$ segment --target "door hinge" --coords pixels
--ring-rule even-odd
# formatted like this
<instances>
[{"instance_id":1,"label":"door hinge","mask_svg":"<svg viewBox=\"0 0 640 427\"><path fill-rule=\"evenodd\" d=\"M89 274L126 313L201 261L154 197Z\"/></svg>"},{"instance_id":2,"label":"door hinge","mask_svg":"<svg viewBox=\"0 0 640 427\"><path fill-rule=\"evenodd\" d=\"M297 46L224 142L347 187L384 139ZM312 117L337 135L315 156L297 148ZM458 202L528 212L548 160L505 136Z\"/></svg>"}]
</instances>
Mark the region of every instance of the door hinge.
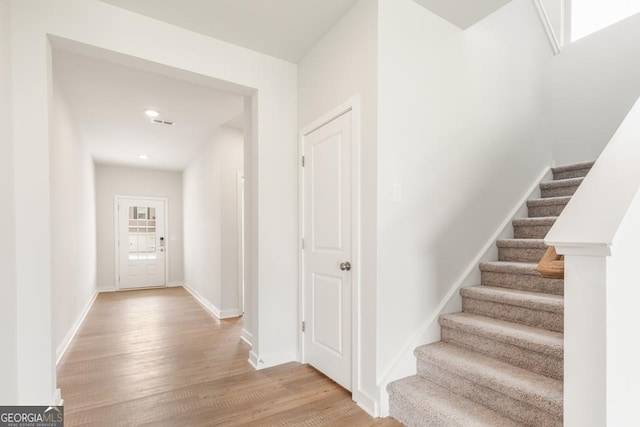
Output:
<instances>
[{"instance_id":1,"label":"door hinge","mask_svg":"<svg viewBox=\"0 0 640 427\"><path fill-rule=\"evenodd\" d=\"M302 167L305 167L305 156L302 156Z\"/></svg>"},{"instance_id":2,"label":"door hinge","mask_svg":"<svg viewBox=\"0 0 640 427\"><path fill-rule=\"evenodd\" d=\"M121 279L119 275L118 277L118 281L121 281Z\"/></svg>"},{"instance_id":3,"label":"door hinge","mask_svg":"<svg viewBox=\"0 0 640 427\"><path fill-rule=\"evenodd\" d=\"M302 248L304 251L305 247L305 242L304 237L303 239L301 239Z\"/></svg>"},{"instance_id":4,"label":"door hinge","mask_svg":"<svg viewBox=\"0 0 640 427\"><path fill-rule=\"evenodd\" d=\"M302 321L302 332L305 332L306 327L305 326L305 321Z\"/></svg>"}]
</instances>

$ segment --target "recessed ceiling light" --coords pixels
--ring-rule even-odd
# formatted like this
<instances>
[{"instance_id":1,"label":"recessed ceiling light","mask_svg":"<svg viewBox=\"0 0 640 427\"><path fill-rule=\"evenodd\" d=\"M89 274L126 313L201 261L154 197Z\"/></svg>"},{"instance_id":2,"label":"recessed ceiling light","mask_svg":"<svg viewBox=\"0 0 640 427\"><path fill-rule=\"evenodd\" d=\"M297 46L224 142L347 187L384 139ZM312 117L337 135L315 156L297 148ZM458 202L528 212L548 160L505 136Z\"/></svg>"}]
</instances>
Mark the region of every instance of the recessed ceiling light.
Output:
<instances>
[{"instance_id":1,"label":"recessed ceiling light","mask_svg":"<svg viewBox=\"0 0 640 427\"><path fill-rule=\"evenodd\" d=\"M149 157L145 154L142 154L138 155L138 158L142 160L147 160L148 158Z\"/></svg>"},{"instance_id":2,"label":"recessed ceiling light","mask_svg":"<svg viewBox=\"0 0 640 427\"><path fill-rule=\"evenodd\" d=\"M159 116L159 114L158 112L154 110L148 109L149 110L145 110L145 114L149 117L154 118Z\"/></svg>"}]
</instances>

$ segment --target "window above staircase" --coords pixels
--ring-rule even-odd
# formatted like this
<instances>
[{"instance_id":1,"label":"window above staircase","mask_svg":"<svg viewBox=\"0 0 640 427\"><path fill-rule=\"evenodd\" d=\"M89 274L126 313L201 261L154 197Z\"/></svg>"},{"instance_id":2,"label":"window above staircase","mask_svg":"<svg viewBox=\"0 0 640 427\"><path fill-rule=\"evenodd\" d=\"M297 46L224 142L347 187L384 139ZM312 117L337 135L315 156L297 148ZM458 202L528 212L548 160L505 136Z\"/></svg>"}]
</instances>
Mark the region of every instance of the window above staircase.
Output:
<instances>
[{"instance_id":1,"label":"window above staircase","mask_svg":"<svg viewBox=\"0 0 640 427\"><path fill-rule=\"evenodd\" d=\"M570 9L571 15L571 34L570 41L574 41L589 35L625 19L640 12L640 2L637 0L564 0L571 3Z\"/></svg>"},{"instance_id":2,"label":"window above staircase","mask_svg":"<svg viewBox=\"0 0 640 427\"><path fill-rule=\"evenodd\" d=\"M640 12L640 1L634 0L533 0L545 29L551 46L555 54L559 53L562 47L626 19Z\"/></svg>"}]
</instances>

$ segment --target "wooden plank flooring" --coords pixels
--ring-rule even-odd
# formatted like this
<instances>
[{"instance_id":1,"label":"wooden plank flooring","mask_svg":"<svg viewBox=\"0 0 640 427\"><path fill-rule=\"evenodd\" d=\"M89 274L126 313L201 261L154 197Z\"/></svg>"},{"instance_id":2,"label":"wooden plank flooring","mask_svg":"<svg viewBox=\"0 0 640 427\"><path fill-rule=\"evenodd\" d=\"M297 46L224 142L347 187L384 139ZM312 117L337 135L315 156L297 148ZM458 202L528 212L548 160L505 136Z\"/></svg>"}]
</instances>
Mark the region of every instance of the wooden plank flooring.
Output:
<instances>
[{"instance_id":1,"label":"wooden plank flooring","mask_svg":"<svg viewBox=\"0 0 640 427\"><path fill-rule=\"evenodd\" d=\"M81 328L58 367L58 383L65 401L65 426L120 426L246 426L400 426L393 419L372 419L352 401L348 392L309 366L292 363L256 372L247 362L249 346L240 339L241 319L219 321L211 316L182 288L161 289L100 294Z\"/></svg>"}]
</instances>

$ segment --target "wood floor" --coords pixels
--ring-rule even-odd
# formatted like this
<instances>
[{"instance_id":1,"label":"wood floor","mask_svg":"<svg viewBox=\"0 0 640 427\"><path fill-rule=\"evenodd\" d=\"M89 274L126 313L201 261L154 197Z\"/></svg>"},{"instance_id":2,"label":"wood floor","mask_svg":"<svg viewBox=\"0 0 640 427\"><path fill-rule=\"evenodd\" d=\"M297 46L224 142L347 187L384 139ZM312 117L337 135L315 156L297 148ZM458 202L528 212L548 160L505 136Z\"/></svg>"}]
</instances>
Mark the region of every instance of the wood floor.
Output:
<instances>
[{"instance_id":1,"label":"wood floor","mask_svg":"<svg viewBox=\"0 0 640 427\"><path fill-rule=\"evenodd\" d=\"M182 288L162 289L100 294L81 328L58 367L58 383L64 399L66 426L90 425L95 426L241 426L399 426L393 419L373 419L356 406L346 391L309 366L292 363L256 372L247 362L249 346L240 340L241 321L237 319L220 321L211 316Z\"/></svg>"}]
</instances>

